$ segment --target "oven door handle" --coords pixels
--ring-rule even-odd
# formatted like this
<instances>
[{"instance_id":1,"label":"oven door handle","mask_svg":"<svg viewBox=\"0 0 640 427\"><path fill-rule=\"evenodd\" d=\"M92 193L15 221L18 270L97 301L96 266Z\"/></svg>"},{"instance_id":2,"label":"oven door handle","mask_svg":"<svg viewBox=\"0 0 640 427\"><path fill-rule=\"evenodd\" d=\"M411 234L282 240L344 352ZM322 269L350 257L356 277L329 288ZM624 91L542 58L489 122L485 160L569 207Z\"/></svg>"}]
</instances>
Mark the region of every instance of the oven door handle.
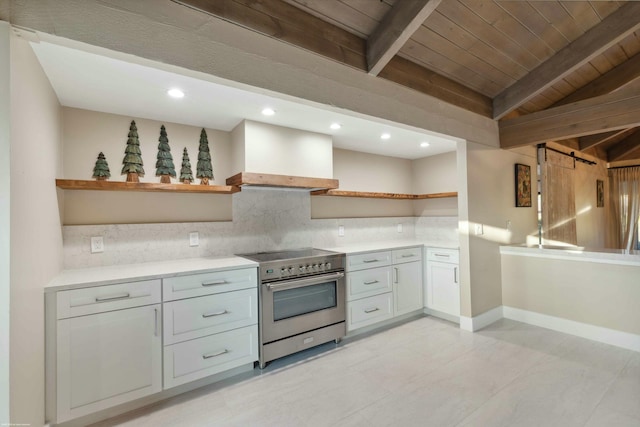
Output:
<instances>
[{"instance_id":1,"label":"oven door handle","mask_svg":"<svg viewBox=\"0 0 640 427\"><path fill-rule=\"evenodd\" d=\"M288 281L281 283L270 283L266 284L267 289L272 291L297 288L307 286L318 283L335 280L343 278L346 274L339 272L328 275L318 276L310 278Z\"/></svg>"}]
</instances>

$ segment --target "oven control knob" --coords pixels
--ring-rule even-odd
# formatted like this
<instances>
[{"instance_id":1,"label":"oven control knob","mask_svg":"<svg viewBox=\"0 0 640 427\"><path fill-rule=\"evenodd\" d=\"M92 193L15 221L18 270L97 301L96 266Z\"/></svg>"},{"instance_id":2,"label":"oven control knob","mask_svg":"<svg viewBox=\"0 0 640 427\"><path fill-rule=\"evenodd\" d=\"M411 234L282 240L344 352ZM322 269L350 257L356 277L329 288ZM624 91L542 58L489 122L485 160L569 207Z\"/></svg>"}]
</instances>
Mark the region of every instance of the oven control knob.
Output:
<instances>
[{"instance_id":1,"label":"oven control knob","mask_svg":"<svg viewBox=\"0 0 640 427\"><path fill-rule=\"evenodd\" d=\"M313 271L312 270L312 266L311 265L307 265L306 267L306 271L309 272Z\"/></svg>"},{"instance_id":2,"label":"oven control knob","mask_svg":"<svg viewBox=\"0 0 640 427\"><path fill-rule=\"evenodd\" d=\"M320 270L324 270L325 266L323 263L319 263L321 264L318 264L318 266Z\"/></svg>"},{"instance_id":3,"label":"oven control knob","mask_svg":"<svg viewBox=\"0 0 640 427\"><path fill-rule=\"evenodd\" d=\"M289 274L293 274L294 273L294 269L293 267L289 267L287 270Z\"/></svg>"},{"instance_id":4,"label":"oven control knob","mask_svg":"<svg viewBox=\"0 0 640 427\"><path fill-rule=\"evenodd\" d=\"M299 272L302 273L304 273L306 269L306 267L304 266L300 266L299 268Z\"/></svg>"},{"instance_id":5,"label":"oven control knob","mask_svg":"<svg viewBox=\"0 0 640 427\"><path fill-rule=\"evenodd\" d=\"M319 268L318 264L314 264L313 267L314 270L317 271L319 270Z\"/></svg>"},{"instance_id":6,"label":"oven control knob","mask_svg":"<svg viewBox=\"0 0 640 427\"><path fill-rule=\"evenodd\" d=\"M284 275L288 273L288 270L285 268L281 268L281 272L280 270L281 275Z\"/></svg>"},{"instance_id":7,"label":"oven control knob","mask_svg":"<svg viewBox=\"0 0 640 427\"><path fill-rule=\"evenodd\" d=\"M332 266L330 262L326 262L328 263L325 263L325 269L329 270L333 267Z\"/></svg>"}]
</instances>

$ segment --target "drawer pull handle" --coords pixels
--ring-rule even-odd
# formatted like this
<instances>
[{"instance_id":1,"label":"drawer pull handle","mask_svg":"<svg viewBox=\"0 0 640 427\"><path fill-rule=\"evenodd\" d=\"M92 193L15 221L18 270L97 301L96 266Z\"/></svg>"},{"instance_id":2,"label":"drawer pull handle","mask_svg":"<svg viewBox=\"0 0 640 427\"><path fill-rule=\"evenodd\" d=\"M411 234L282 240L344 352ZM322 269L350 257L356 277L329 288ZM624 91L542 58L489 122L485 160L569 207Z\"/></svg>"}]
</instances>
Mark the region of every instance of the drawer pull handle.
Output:
<instances>
[{"instance_id":1,"label":"drawer pull handle","mask_svg":"<svg viewBox=\"0 0 640 427\"><path fill-rule=\"evenodd\" d=\"M375 312L376 311L377 311L381 310L377 307L373 308L365 309L364 312L368 314L369 313Z\"/></svg>"},{"instance_id":2,"label":"drawer pull handle","mask_svg":"<svg viewBox=\"0 0 640 427\"><path fill-rule=\"evenodd\" d=\"M202 314L202 317L205 318L213 317L223 315L229 313L225 308L224 310L215 312Z\"/></svg>"},{"instance_id":3,"label":"drawer pull handle","mask_svg":"<svg viewBox=\"0 0 640 427\"><path fill-rule=\"evenodd\" d=\"M448 258L451 256L447 254L441 254L435 253L437 254L433 254L437 257L443 257Z\"/></svg>"},{"instance_id":4,"label":"drawer pull handle","mask_svg":"<svg viewBox=\"0 0 640 427\"><path fill-rule=\"evenodd\" d=\"M377 262L380 260L376 259L366 259L362 261L365 263L370 263Z\"/></svg>"},{"instance_id":5,"label":"drawer pull handle","mask_svg":"<svg viewBox=\"0 0 640 427\"><path fill-rule=\"evenodd\" d=\"M130 293L126 292L125 293L104 297L96 297L95 300L97 302L102 302L116 300L130 298Z\"/></svg>"},{"instance_id":6,"label":"drawer pull handle","mask_svg":"<svg viewBox=\"0 0 640 427\"><path fill-rule=\"evenodd\" d=\"M223 355L229 353L229 350L225 349L223 349L223 350L212 353L202 355L203 359L207 359Z\"/></svg>"},{"instance_id":7,"label":"drawer pull handle","mask_svg":"<svg viewBox=\"0 0 640 427\"><path fill-rule=\"evenodd\" d=\"M408 258L416 256L416 255L412 253L410 254L404 254L400 256L403 258Z\"/></svg>"},{"instance_id":8,"label":"drawer pull handle","mask_svg":"<svg viewBox=\"0 0 640 427\"><path fill-rule=\"evenodd\" d=\"M364 285L369 285L377 283L379 283L379 281L378 280L375 280L371 281L363 282Z\"/></svg>"},{"instance_id":9,"label":"drawer pull handle","mask_svg":"<svg viewBox=\"0 0 640 427\"><path fill-rule=\"evenodd\" d=\"M219 280L215 281L207 282L202 282L202 286L210 286L226 284L228 282L225 280Z\"/></svg>"}]
</instances>

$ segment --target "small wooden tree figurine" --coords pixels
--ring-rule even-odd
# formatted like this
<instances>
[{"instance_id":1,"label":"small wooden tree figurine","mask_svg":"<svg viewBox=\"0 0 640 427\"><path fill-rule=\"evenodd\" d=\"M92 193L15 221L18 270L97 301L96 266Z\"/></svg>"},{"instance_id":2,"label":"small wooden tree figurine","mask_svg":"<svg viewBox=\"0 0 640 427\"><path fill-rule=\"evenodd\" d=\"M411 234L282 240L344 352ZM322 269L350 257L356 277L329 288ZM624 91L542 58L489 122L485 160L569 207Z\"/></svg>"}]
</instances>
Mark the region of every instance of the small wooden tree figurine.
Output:
<instances>
[{"instance_id":1,"label":"small wooden tree figurine","mask_svg":"<svg viewBox=\"0 0 640 427\"><path fill-rule=\"evenodd\" d=\"M201 185L209 185L209 179L213 179L213 175L210 151L209 148L207 135L204 127L201 132L199 148L197 168L197 177L201 179Z\"/></svg>"},{"instance_id":2,"label":"small wooden tree figurine","mask_svg":"<svg viewBox=\"0 0 640 427\"><path fill-rule=\"evenodd\" d=\"M171 177L176 177L175 168L170 150L169 142L164 124L163 124L161 127L159 141L156 166L156 175L161 177L160 183L171 183Z\"/></svg>"},{"instance_id":3,"label":"small wooden tree figurine","mask_svg":"<svg viewBox=\"0 0 640 427\"><path fill-rule=\"evenodd\" d=\"M194 180L190 162L186 146L183 151L182 166L181 168L180 181L185 184L190 184Z\"/></svg>"},{"instance_id":4,"label":"small wooden tree figurine","mask_svg":"<svg viewBox=\"0 0 640 427\"><path fill-rule=\"evenodd\" d=\"M95 163L93 171L93 177L97 180L107 180L110 176L110 172L108 164L104 155L102 152L100 152Z\"/></svg>"},{"instance_id":5,"label":"small wooden tree figurine","mask_svg":"<svg viewBox=\"0 0 640 427\"><path fill-rule=\"evenodd\" d=\"M127 146L125 150L125 155L123 159L123 166L121 174L127 174L126 182L139 182L139 176L144 176L143 162L141 157L141 153L139 140L135 121L132 120L128 135Z\"/></svg>"}]
</instances>

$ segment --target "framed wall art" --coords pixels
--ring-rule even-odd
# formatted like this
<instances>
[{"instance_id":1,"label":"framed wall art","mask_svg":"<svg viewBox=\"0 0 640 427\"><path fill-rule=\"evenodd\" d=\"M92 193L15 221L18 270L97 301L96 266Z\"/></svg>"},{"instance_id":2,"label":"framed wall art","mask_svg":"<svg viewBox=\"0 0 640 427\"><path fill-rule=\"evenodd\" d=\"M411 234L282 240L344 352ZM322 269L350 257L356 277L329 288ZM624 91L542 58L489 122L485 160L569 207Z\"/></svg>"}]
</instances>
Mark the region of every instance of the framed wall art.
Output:
<instances>
[{"instance_id":1,"label":"framed wall art","mask_svg":"<svg viewBox=\"0 0 640 427\"><path fill-rule=\"evenodd\" d=\"M531 167L523 164L515 164L515 202L515 207L532 207L531 182Z\"/></svg>"},{"instance_id":2,"label":"framed wall art","mask_svg":"<svg viewBox=\"0 0 640 427\"><path fill-rule=\"evenodd\" d=\"M597 207L604 207L604 181L602 180L596 180L597 198Z\"/></svg>"}]
</instances>

